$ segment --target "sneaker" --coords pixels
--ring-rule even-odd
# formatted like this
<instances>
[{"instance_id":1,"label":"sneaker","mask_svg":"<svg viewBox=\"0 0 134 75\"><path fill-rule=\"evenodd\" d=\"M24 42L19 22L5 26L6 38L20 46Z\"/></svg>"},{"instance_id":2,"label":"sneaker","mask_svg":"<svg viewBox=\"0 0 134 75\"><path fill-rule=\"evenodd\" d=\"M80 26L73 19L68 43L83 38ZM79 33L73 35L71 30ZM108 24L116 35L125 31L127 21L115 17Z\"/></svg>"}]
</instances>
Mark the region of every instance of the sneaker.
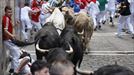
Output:
<instances>
[{"instance_id":1,"label":"sneaker","mask_svg":"<svg viewBox=\"0 0 134 75\"><path fill-rule=\"evenodd\" d=\"M115 33L115 34L118 38L122 38L121 34Z\"/></svg>"},{"instance_id":2,"label":"sneaker","mask_svg":"<svg viewBox=\"0 0 134 75\"><path fill-rule=\"evenodd\" d=\"M10 69L9 72L10 73L14 73L14 69Z\"/></svg>"},{"instance_id":3,"label":"sneaker","mask_svg":"<svg viewBox=\"0 0 134 75\"><path fill-rule=\"evenodd\" d=\"M106 22L107 21L102 21L103 26Z\"/></svg>"},{"instance_id":4,"label":"sneaker","mask_svg":"<svg viewBox=\"0 0 134 75\"><path fill-rule=\"evenodd\" d=\"M25 31L26 32L29 30L26 28Z\"/></svg>"},{"instance_id":5,"label":"sneaker","mask_svg":"<svg viewBox=\"0 0 134 75\"><path fill-rule=\"evenodd\" d=\"M123 28L122 31L122 32L126 32L128 30Z\"/></svg>"},{"instance_id":6,"label":"sneaker","mask_svg":"<svg viewBox=\"0 0 134 75\"><path fill-rule=\"evenodd\" d=\"M101 25L99 25L98 27L99 31L101 29Z\"/></svg>"},{"instance_id":7,"label":"sneaker","mask_svg":"<svg viewBox=\"0 0 134 75\"><path fill-rule=\"evenodd\" d=\"M125 33L127 34L131 34L131 32L127 30Z\"/></svg>"},{"instance_id":8,"label":"sneaker","mask_svg":"<svg viewBox=\"0 0 134 75\"><path fill-rule=\"evenodd\" d=\"M113 20L111 16L110 18L110 22L113 22Z\"/></svg>"}]
</instances>

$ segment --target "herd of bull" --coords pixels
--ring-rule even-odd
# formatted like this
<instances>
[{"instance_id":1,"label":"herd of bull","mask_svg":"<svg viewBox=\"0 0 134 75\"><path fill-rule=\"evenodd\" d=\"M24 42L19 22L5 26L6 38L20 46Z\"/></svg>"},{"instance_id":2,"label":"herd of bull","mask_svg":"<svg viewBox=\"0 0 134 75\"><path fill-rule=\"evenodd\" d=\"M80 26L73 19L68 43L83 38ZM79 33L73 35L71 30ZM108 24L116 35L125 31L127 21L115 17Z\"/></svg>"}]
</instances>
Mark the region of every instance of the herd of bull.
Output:
<instances>
[{"instance_id":1,"label":"herd of bull","mask_svg":"<svg viewBox=\"0 0 134 75\"><path fill-rule=\"evenodd\" d=\"M89 17L84 13L80 13L76 15L72 14L69 10L64 14L65 20L65 27L62 31L61 29L61 34L59 35L58 31L57 33L57 29L55 26L53 22L49 22L45 23L45 25L36 33L34 41L35 47L36 52L37 60L46 60L51 64L55 61L70 60L75 66L75 74L80 73L78 74L87 75L134 75L134 73L125 68L121 66L115 65L111 65L105 66L101 68L96 71L83 71L79 69L80 67L80 65L83 59L84 52L86 48L87 47L92 35L93 31L93 22L91 18ZM21 44L16 42L19 46L21 46L23 45L21 41ZM31 44L33 43L28 43L25 45ZM114 74L115 71L117 74ZM118 72L116 72L117 70ZM108 72L105 72L106 71ZM111 74L108 74L109 73Z\"/></svg>"},{"instance_id":2,"label":"herd of bull","mask_svg":"<svg viewBox=\"0 0 134 75\"><path fill-rule=\"evenodd\" d=\"M41 30L38 31L35 37L36 42L35 45L36 52L37 58L38 60L42 60L44 56L48 63L53 63L55 61L70 60L76 67L76 64L79 68L82 61L85 48L86 50L86 45L91 37L93 31L92 27L93 24L90 23L90 20L87 15L83 13L72 16L70 12L68 10L65 15L65 28L62 30L60 36L58 32L57 33L57 29L54 25L54 23L50 22L46 23ZM89 31L86 30L88 30L88 26L90 27ZM81 37L78 33L78 32L81 33ZM91 28L92 30L90 30ZM86 37L86 41L85 39ZM74 24L75 23L77 24Z\"/></svg>"}]
</instances>

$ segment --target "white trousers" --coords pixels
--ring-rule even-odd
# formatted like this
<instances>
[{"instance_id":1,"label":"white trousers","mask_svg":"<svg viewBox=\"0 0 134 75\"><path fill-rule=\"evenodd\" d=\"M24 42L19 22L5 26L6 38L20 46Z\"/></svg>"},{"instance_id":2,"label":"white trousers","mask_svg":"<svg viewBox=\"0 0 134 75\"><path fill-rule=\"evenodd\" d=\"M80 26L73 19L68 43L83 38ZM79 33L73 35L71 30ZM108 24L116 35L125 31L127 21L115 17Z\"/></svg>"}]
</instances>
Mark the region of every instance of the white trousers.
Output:
<instances>
[{"instance_id":1,"label":"white trousers","mask_svg":"<svg viewBox=\"0 0 134 75\"><path fill-rule=\"evenodd\" d=\"M90 16L92 17L94 25L94 30L96 28L98 24L97 19L97 15L99 14L96 15L91 13Z\"/></svg>"},{"instance_id":2,"label":"white trousers","mask_svg":"<svg viewBox=\"0 0 134 75\"><path fill-rule=\"evenodd\" d=\"M40 23L40 22L31 21L31 22L33 26L32 28L35 29L37 29L37 31L41 29L42 27Z\"/></svg>"},{"instance_id":3,"label":"white trousers","mask_svg":"<svg viewBox=\"0 0 134 75\"><path fill-rule=\"evenodd\" d=\"M106 12L106 20L109 20L111 18L109 17L114 18L115 14L115 9L107 9Z\"/></svg>"},{"instance_id":4,"label":"white trousers","mask_svg":"<svg viewBox=\"0 0 134 75\"><path fill-rule=\"evenodd\" d=\"M42 26L45 24L46 20L51 14L49 13L45 14L40 14L40 21Z\"/></svg>"},{"instance_id":5,"label":"white trousers","mask_svg":"<svg viewBox=\"0 0 134 75\"><path fill-rule=\"evenodd\" d=\"M30 33L31 29L32 31L32 27L31 20L29 19L21 19L21 25L22 23L21 28L21 33L24 40L27 40L25 39L29 40L31 34ZM27 28L27 32L25 31Z\"/></svg>"},{"instance_id":6,"label":"white trousers","mask_svg":"<svg viewBox=\"0 0 134 75\"><path fill-rule=\"evenodd\" d=\"M104 21L106 21L106 14L105 16L106 12L107 11L101 11L97 16L97 22L102 23Z\"/></svg>"},{"instance_id":7,"label":"white trousers","mask_svg":"<svg viewBox=\"0 0 134 75\"><path fill-rule=\"evenodd\" d=\"M15 44L13 44L11 40L4 40L4 48L8 49L10 53L10 54L13 58L13 60L11 62L11 68L15 70L18 68L19 64L20 50L19 46L18 48Z\"/></svg>"},{"instance_id":8,"label":"white trousers","mask_svg":"<svg viewBox=\"0 0 134 75\"><path fill-rule=\"evenodd\" d=\"M129 31L133 34L134 34L134 30L133 26L130 21L130 16L122 16L120 15L118 23L118 26L117 33L120 35L122 31L122 29L125 23L128 25Z\"/></svg>"},{"instance_id":9,"label":"white trousers","mask_svg":"<svg viewBox=\"0 0 134 75\"><path fill-rule=\"evenodd\" d=\"M131 23L133 26L134 28L134 13L132 13L130 17L131 21Z\"/></svg>"}]
</instances>

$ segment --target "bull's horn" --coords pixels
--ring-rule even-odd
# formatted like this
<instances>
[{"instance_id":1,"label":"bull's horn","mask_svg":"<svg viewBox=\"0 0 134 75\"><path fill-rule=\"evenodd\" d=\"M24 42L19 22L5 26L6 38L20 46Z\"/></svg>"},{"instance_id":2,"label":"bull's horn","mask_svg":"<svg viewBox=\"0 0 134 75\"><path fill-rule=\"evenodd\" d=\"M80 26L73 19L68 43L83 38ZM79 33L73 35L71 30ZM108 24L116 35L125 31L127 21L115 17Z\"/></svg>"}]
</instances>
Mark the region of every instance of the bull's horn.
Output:
<instances>
[{"instance_id":1,"label":"bull's horn","mask_svg":"<svg viewBox=\"0 0 134 75\"><path fill-rule=\"evenodd\" d=\"M84 34L84 30L81 31L83 32L78 32L79 35L83 35Z\"/></svg>"},{"instance_id":2,"label":"bull's horn","mask_svg":"<svg viewBox=\"0 0 134 75\"><path fill-rule=\"evenodd\" d=\"M76 66L76 72L82 75L90 75L94 73L93 71L82 70L78 67L78 63Z\"/></svg>"},{"instance_id":3,"label":"bull's horn","mask_svg":"<svg viewBox=\"0 0 134 75\"><path fill-rule=\"evenodd\" d=\"M36 45L36 49L41 52L44 53L50 51L48 50L39 48L39 40L38 40Z\"/></svg>"},{"instance_id":4,"label":"bull's horn","mask_svg":"<svg viewBox=\"0 0 134 75\"><path fill-rule=\"evenodd\" d=\"M68 43L69 47L70 50L66 50L66 52L70 54L73 53L73 49L71 45Z\"/></svg>"}]
</instances>

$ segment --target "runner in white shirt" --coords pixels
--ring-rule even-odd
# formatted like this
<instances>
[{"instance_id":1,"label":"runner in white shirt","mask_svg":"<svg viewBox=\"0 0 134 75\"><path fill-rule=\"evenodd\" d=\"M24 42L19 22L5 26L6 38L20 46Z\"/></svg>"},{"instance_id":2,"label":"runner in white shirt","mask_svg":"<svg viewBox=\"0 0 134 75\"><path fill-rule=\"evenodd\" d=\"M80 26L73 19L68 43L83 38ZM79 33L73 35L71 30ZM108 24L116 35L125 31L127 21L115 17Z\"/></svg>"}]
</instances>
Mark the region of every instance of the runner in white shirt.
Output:
<instances>
[{"instance_id":1,"label":"runner in white shirt","mask_svg":"<svg viewBox=\"0 0 134 75\"><path fill-rule=\"evenodd\" d=\"M42 5L41 9L40 20L42 27L44 25L46 20L51 14L49 11L50 7L50 4L48 2L44 2Z\"/></svg>"},{"instance_id":2,"label":"runner in white shirt","mask_svg":"<svg viewBox=\"0 0 134 75\"><path fill-rule=\"evenodd\" d=\"M116 0L106 0L108 1L107 5L106 10L108 13L108 18L110 18L110 21L112 24L113 27L114 25L113 19L115 15L116 5Z\"/></svg>"},{"instance_id":3,"label":"runner in white shirt","mask_svg":"<svg viewBox=\"0 0 134 75\"><path fill-rule=\"evenodd\" d=\"M98 15L100 11L97 3L92 1L87 5L87 10L89 15L92 17L94 24L94 29L95 31L98 24L97 23L97 19L96 21L97 15Z\"/></svg>"},{"instance_id":4,"label":"runner in white shirt","mask_svg":"<svg viewBox=\"0 0 134 75\"><path fill-rule=\"evenodd\" d=\"M31 19L30 21L29 13L33 10L29 7L29 4L27 2L23 8L21 8L21 25L22 23L21 27L22 25L21 30L23 38L22 39L26 41L28 41L30 36L30 32L32 29Z\"/></svg>"}]
</instances>

